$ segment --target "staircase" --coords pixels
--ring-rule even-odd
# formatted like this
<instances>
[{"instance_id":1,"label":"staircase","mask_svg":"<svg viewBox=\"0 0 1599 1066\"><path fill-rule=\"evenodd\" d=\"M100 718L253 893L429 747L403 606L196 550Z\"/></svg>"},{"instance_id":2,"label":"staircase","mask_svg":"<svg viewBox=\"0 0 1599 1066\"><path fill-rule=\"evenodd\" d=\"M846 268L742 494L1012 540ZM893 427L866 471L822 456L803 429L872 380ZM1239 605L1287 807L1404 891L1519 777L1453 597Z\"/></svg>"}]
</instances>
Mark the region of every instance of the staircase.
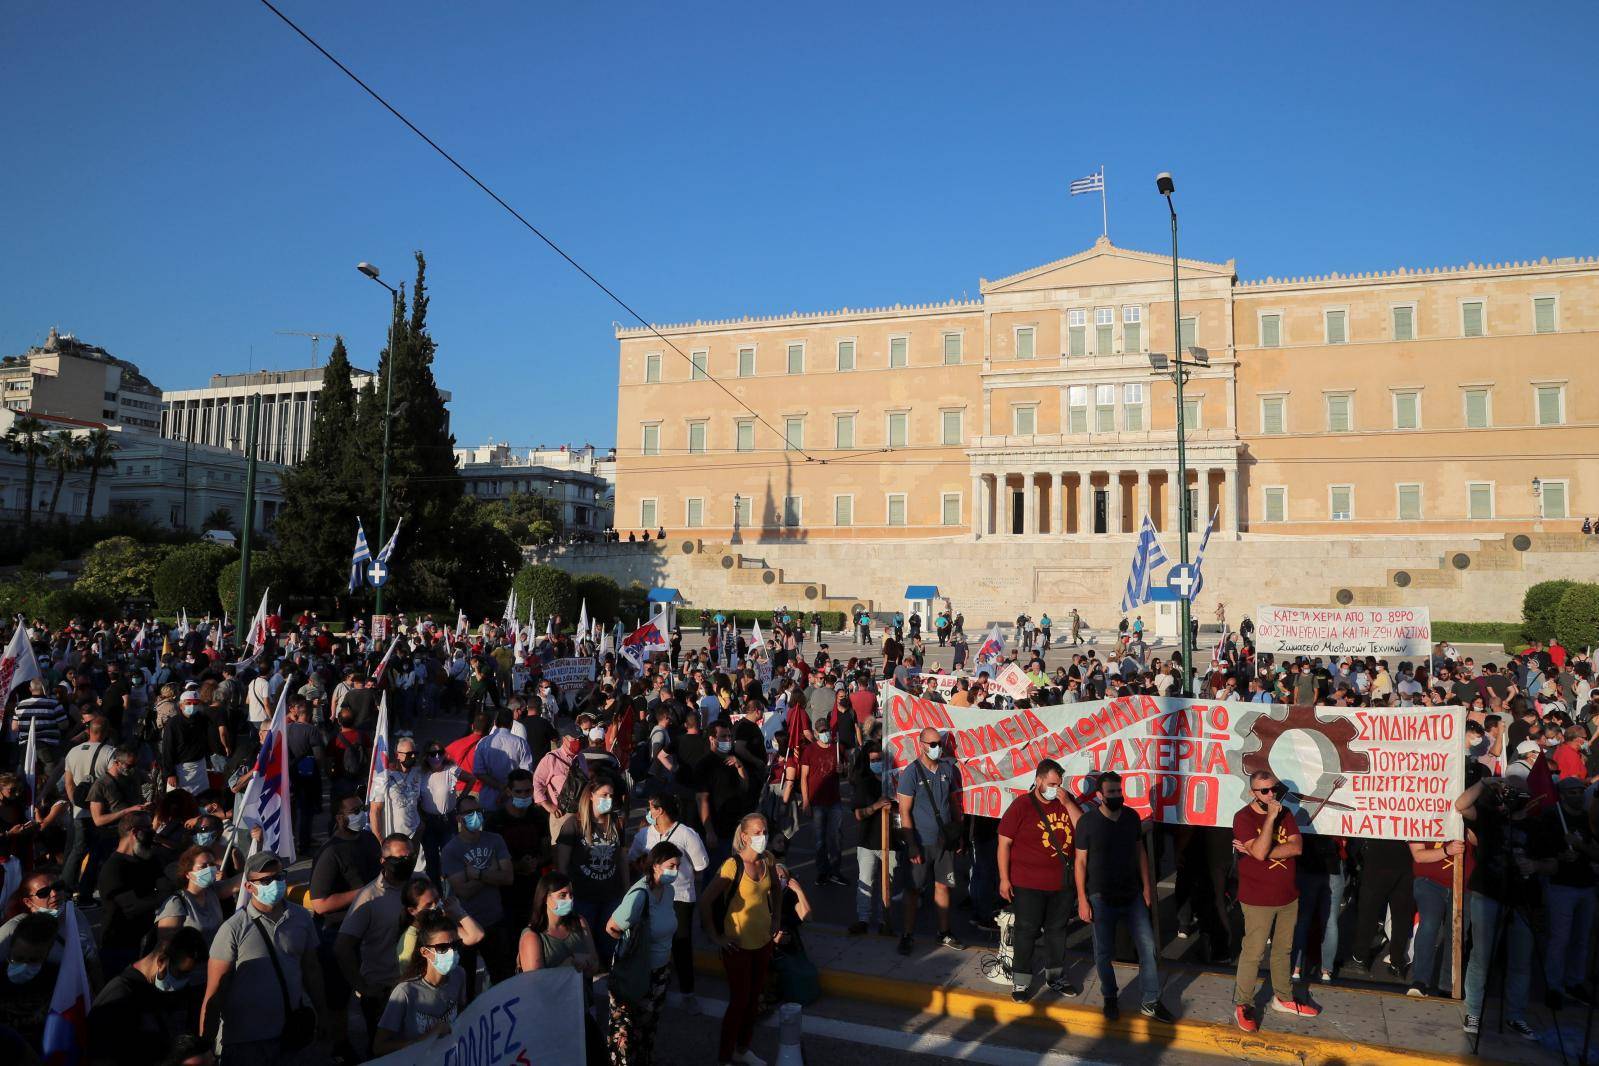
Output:
<instances>
[{"instance_id":1,"label":"staircase","mask_svg":"<svg viewBox=\"0 0 1599 1066\"><path fill-rule=\"evenodd\" d=\"M1383 607L1413 605L1419 596L1425 601L1425 589L1463 589L1471 572L1523 571L1527 552L1587 552L1599 557L1599 536L1576 533L1519 533L1481 542L1479 548L1443 552L1434 568L1388 569L1385 585L1378 586L1340 586L1331 589L1329 599L1338 605ZM1599 558L1595 558L1595 571L1599 571ZM1510 609L1519 611L1519 603Z\"/></svg>"},{"instance_id":2,"label":"staircase","mask_svg":"<svg viewBox=\"0 0 1599 1066\"><path fill-rule=\"evenodd\" d=\"M830 593L825 583L790 579L782 568L769 566L764 559L744 555L737 546L685 539L677 549L694 569L719 570L719 575L705 575L707 588L722 583L727 594L706 596L707 606L737 609L768 610L783 606L798 611L840 611L850 618L857 607L873 610L872 600Z\"/></svg>"}]
</instances>

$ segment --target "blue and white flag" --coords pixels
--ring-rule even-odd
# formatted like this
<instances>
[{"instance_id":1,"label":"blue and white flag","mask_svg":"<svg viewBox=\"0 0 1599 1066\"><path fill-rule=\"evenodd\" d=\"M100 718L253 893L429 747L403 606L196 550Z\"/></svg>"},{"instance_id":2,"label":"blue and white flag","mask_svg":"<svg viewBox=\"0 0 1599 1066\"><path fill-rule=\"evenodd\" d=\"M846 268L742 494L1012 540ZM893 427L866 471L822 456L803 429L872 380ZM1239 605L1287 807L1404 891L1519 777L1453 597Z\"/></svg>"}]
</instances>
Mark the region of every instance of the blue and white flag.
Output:
<instances>
[{"instance_id":1,"label":"blue and white flag","mask_svg":"<svg viewBox=\"0 0 1599 1066\"><path fill-rule=\"evenodd\" d=\"M1150 592L1154 570L1168 561L1158 539L1156 530L1147 513L1143 520L1122 602L1121 609L1123 614L1129 613L1137 607L1150 601Z\"/></svg>"},{"instance_id":2,"label":"blue and white flag","mask_svg":"<svg viewBox=\"0 0 1599 1066\"><path fill-rule=\"evenodd\" d=\"M386 542L379 551L376 557L377 562L387 565L395 549L398 535L403 522L403 517L398 520L394 529Z\"/></svg>"},{"instance_id":3,"label":"blue and white flag","mask_svg":"<svg viewBox=\"0 0 1599 1066\"><path fill-rule=\"evenodd\" d=\"M358 516L358 531L350 567L348 591L352 593L361 587L365 579L366 564L371 558L369 547L362 523Z\"/></svg>"},{"instance_id":4,"label":"blue and white flag","mask_svg":"<svg viewBox=\"0 0 1599 1066\"><path fill-rule=\"evenodd\" d=\"M286 739L286 708L291 685L284 685L269 727L255 762L253 775L247 787L240 813L240 823L248 828L262 827L260 850L278 854L286 867L297 861L290 806L289 760Z\"/></svg>"},{"instance_id":5,"label":"blue and white flag","mask_svg":"<svg viewBox=\"0 0 1599 1066\"><path fill-rule=\"evenodd\" d=\"M1080 195L1104 190L1104 173L1102 169L1096 172L1071 182L1069 188L1070 195Z\"/></svg>"},{"instance_id":6,"label":"blue and white flag","mask_svg":"<svg viewBox=\"0 0 1599 1066\"><path fill-rule=\"evenodd\" d=\"M1203 586L1203 579L1202 564L1205 551L1216 521L1219 510L1219 506L1209 518L1194 560L1193 569L1193 586L1188 598L1192 602L1196 600Z\"/></svg>"}]
</instances>

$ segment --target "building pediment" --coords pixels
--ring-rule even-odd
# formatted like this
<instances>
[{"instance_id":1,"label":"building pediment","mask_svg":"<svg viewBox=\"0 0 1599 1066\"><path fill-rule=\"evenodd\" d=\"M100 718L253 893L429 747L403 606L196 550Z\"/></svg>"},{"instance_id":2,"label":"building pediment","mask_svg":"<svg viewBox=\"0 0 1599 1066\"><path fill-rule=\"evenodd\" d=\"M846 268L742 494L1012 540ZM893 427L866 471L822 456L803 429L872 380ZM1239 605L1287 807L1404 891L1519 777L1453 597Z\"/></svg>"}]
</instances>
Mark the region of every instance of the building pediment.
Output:
<instances>
[{"instance_id":1,"label":"building pediment","mask_svg":"<svg viewBox=\"0 0 1599 1066\"><path fill-rule=\"evenodd\" d=\"M1119 248L1102 236L1091 248L1071 256L993 281L981 279L980 290L984 295L1055 289L1148 283L1171 279L1171 258L1167 255ZM1234 262L1216 263L1186 259L1179 259L1179 274L1184 279L1232 279L1235 275Z\"/></svg>"}]
</instances>

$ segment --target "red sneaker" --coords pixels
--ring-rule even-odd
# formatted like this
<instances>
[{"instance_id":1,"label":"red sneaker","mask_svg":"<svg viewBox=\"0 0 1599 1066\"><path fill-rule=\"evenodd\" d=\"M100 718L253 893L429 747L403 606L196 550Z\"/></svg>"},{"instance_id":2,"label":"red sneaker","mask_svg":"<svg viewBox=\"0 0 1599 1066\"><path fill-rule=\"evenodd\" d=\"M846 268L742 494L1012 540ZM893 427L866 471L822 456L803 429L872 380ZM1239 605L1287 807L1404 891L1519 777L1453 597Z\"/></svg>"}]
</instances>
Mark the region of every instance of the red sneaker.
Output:
<instances>
[{"instance_id":1,"label":"red sneaker","mask_svg":"<svg viewBox=\"0 0 1599 1066\"><path fill-rule=\"evenodd\" d=\"M1252 1007L1245 1005L1235 1005L1235 1022L1238 1028L1247 1033L1255 1033L1260 1027Z\"/></svg>"},{"instance_id":2,"label":"red sneaker","mask_svg":"<svg viewBox=\"0 0 1599 1066\"><path fill-rule=\"evenodd\" d=\"M1314 1005L1304 1002L1282 999L1275 996L1272 1001L1272 1009L1278 1012L1297 1015L1304 1017L1315 1017L1319 1015L1320 1009Z\"/></svg>"}]
</instances>

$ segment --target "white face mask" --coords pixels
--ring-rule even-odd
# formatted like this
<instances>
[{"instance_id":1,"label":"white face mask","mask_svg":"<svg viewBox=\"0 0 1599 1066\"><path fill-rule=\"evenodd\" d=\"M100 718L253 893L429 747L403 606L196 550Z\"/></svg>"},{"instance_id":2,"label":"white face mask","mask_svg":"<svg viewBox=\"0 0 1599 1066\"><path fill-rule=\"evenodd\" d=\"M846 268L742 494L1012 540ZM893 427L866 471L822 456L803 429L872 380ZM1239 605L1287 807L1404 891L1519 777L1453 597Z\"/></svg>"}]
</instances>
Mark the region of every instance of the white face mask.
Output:
<instances>
[{"instance_id":1,"label":"white face mask","mask_svg":"<svg viewBox=\"0 0 1599 1066\"><path fill-rule=\"evenodd\" d=\"M1045 786L1041 791L1042 799L1046 802L1052 802L1056 800L1059 794L1060 790L1058 786Z\"/></svg>"},{"instance_id":2,"label":"white face mask","mask_svg":"<svg viewBox=\"0 0 1599 1066\"><path fill-rule=\"evenodd\" d=\"M748 847L751 852L757 855L764 854L767 844L767 837L763 834L752 836L748 838Z\"/></svg>"}]
</instances>

